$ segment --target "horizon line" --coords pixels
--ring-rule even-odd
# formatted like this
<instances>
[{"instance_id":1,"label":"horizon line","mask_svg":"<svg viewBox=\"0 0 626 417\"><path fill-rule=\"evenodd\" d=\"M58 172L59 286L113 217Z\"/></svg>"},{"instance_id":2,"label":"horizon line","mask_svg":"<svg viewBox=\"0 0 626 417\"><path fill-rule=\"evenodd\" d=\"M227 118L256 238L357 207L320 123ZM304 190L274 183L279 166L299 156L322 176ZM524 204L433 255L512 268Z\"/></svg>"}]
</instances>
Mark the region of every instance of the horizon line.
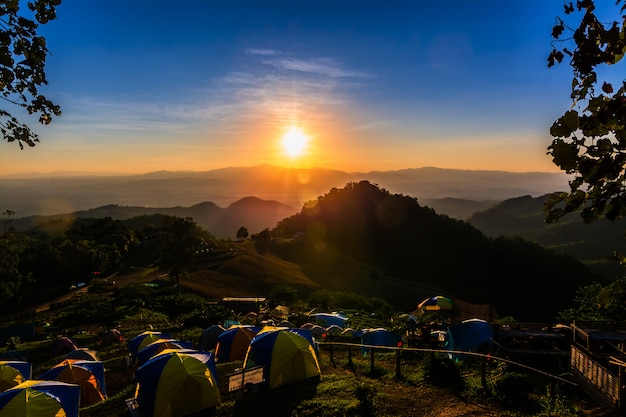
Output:
<instances>
[{"instance_id":1,"label":"horizon line","mask_svg":"<svg viewBox=\"0 0 626 417\"><path fill-rule=\"evenodd\" d=\"M150 171L130 173L110 171L72 171L26 172L0 175L0 180L5 179L35 179L45 177L61 177L65 178L76 177L119 177L142 176L163 173L185 173L196 174L229 169L246 169L267 167L279 169L299 171L308 171L317 170L342 172L348 174L364 174L407 171L413 170L430 169L453 171L482 172L502 172L520 174L531 174L535 173L548 174L556 174L569 175L562 171L510 171L499 169L478 169L446 168L434 166L411 167L385 170L376 169L365 171L349 171L331 168L317 167L310 167L300 168L283 166L272 164L264 163L262 164L243 166L227 166L216 168L212 168L205 170L170 170L166 169Z\"/></svg>"}]
</instances>

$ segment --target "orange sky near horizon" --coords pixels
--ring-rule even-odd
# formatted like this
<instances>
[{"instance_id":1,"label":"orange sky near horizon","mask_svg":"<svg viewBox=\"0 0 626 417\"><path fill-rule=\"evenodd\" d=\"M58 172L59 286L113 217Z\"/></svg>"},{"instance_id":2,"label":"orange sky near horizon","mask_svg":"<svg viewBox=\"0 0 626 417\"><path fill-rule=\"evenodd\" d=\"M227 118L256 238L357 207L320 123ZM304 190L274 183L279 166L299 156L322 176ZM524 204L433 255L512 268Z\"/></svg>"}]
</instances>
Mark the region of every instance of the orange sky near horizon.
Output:
<instances>
[{"instance_id":1,"label":"orange sky near horizon","mask_svg":"<svg viewBox=\"0 0 626 417\"><path fill-rule=\"evenodd\" d=\"M14 114L38 133L41 141L36 147L20 150L16 143L0 143L0 176L60 173L138 174L157 171L195 171L269 164L285 167L334 169L349 172L383 171L425 167L522 172L559 172L546 153L551 141L548 128L570 107L571 69L566 65L548 69L546 64L555 16L563 16L563 5L549 2L537 7L519 2L486 1L478 14L471 2L411 2L391 0L383 5L373 2L254 1L200 2L181 0L174 12L169 4L158 2L146 13L145 6L134 2L96 0L62 3L57 10L57 19L39 27L51 52L46 61L47 85L40 90L64 112L47 126L39 126L36 118ZM282 134L292 126L299 126L310 137L305 154L289 158L281 146ZM120 23L111 31L111 18Z\"/></svg>"},{"instance_id":2,"label":"orange sky near horizon","mask_svg":"<svg viewBox=\"0 0 626 417\"><path fill-rule=\"evenodd\" d=\"M478 140L447 140L442 143L409 142L402 145L390 140L377 141L343 137L343 141L334 141L320 134L307 133L310 137L308 147L301 156L289 157L281 146L281 136L277 134L269 139L242 141L232 141L218 149L214 147L205 147L200 143L162 143L157 147L131 141L113 146L109 143L89 143L69 140L63 141L49 141L42 135L41 142L34 148L17 149L13 144L4 144L0 157L0 176L23 174L42 174L72 172L119 174L139 174L161 170L176 171L203 171L228 167L240 167L266 164L294 168L323 168L351 172L360 172L397 170L430 166L442 168L476 170L492 170L518 172L559 172L547 152L547 144L532 137L520 138L528 145L520 148L506 141Z\"/></svg>"}]
</instances>

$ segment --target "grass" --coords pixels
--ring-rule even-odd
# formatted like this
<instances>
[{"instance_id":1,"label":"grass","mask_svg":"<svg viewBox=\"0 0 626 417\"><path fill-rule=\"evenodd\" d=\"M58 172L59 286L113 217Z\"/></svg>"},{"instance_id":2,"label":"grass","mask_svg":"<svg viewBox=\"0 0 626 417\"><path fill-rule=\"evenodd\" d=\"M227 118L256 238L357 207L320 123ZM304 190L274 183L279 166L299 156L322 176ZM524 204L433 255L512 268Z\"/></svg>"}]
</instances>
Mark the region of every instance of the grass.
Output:
<instances>
[{"instance_id":1,"label":"grass","mask_svg":"<svg viewBox=\"0 0 626 417\"><path fill-rule=\"evenodd\" d=\"M271 390L254 389L248 392L228 393L225 388L228 375L241 366L241 362L218 364L223 403L215 409L215 415L223 417L264 416L306 417L367 416L385 417L398 416L450 415L496 415L510 417L543 416L580 416L586 410L594 410L593 415L603 415L599 410L572 395L556 394L549 397L539 387L530 398L531 402L519 407L502 407L493 390L496 378L507 370L494 365L488 369L488 389L481 387L477 368L471 364L460 367L465 383L463 391L456 393L448 387L436 386L429 381L424 370L424 359L429 354L405 351L401 362L402 378L396 378L396 353L376 353L374 371L372 372L370 357L362 355L358 348L352 348L349 362L347 347L336 347L333 351L334 364L331 364L328 346L322 345L320 351L321 376ZM108 396L106 401L80 410L81 417L128 417L125 400L133 396L135 387L133 381L135 367L127 362L128 351L125 343L99 348L98 335L85 334L77 337L80 346L98 350L105 365ZM37 373L58 362L62 358L49 356L50 339L20 344L19 349L26 352L29 359L36 364ZM156 329L170 331L175 334L195 336L200 329L171 329ZM139 329L125 331L129 338L138 333ZM128 323L141 322L140 317L129 317ZM147 316L147 310L140 310L139 316Z\"/></svg>"},{"instance_id":2,"label":"grass","mask_svg":"<svg viewBox=\"0 0 626 417\"><path fill-rule=\"evenodd\" d=\"M348 361L348 349L338 347L333 350L333 364L327 346L320 346L321 376L272 390L255 389L248 392L227 393L226 377L242 363L217 364L223 403L215 409L215 415L225 417L255 416L324 417L347 416L374 416L378 417L440 415L495 415L513 417L529 416L523 408L502 407L493 390L496 379L506 370L495 367L489 370L488 388L481 386L476 366L469 364L460 367L465 384L462 391L454 391L449 387L436 385L430 380L424 364L425 354L405 351L402 357L400 378L396 377L396 353L376 352L374 369L368 356L363 356L358 347L353 347ZM124 400L134 395L134 365L128 363L128 350L125 344L99 347L99 334L108 329L94 325L67 329L79 346L98 350L105 365L108 400L80 410L80 417L128 417L128 412ZM194 293L217 298L219 293L200 292L196 288L216 286L216 281L203 277L203 273L224 280L219 290L224 291L236 281L241 291L258 293L272 281L272 276L285 274L280 283L290 285L303 284L302 278L291 279L293 264L283 263L275 259L266 259L267 266L271 271L259 276L259 282L255 283L251 258L258 256L249 245L241 244L236 255L219 264L216 270L202 270L182 283L193 282ZM132 305L116 305L116 310L124 314L118 324L128 340L143 331L152 329L171 333L176 338L197 343L202 330L198 327L178 327L174 319L161 312L157 312L140 302ZM51 357L50 345L63 328L55 327L55 319L63 309L68 309L75 301L68 299L60 310L51 310L29 318L38 323L54 323L45 327L46 335L39 340L20 343L17 349L26 353L27 360L33 363L35 377L61 361L62 357ZM569 393L560 393L548 397L544 386L531 394L533 415L570 417L593 409L593 415L602 416L601 410ZM357 309L343 309L351 318L349 326L356 328L390 326L389 317L372 316ZM139 285L158 275L155 269L137 269L132 276L116 276L116 286ZM230 273L243 273L251 274L249 279L236 279ZM129 297L128 302L135 303L136 299Z\"/></svg>"}]
</instances>

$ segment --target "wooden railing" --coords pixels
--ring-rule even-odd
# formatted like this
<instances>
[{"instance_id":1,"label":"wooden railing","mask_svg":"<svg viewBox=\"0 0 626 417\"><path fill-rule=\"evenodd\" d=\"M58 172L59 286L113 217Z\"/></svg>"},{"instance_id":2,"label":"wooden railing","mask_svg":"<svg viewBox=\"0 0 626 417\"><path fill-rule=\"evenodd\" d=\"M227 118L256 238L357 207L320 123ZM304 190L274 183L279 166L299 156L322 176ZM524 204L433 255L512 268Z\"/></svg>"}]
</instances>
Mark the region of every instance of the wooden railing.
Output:
<instances>
[{"instance_id":1,"label":"wooden railing","mask_svg":"<svg viewBox=\"0 0 626 417\"><path fill-rule=\"evenodd\" d=\"M582 350L574 345L571 348L570 367L581 384L579 385L593 397L607 405L614 407L620 403L620 391L619 376L612 373L606 368L595 361Z\"/></svg>"}]
</instances>

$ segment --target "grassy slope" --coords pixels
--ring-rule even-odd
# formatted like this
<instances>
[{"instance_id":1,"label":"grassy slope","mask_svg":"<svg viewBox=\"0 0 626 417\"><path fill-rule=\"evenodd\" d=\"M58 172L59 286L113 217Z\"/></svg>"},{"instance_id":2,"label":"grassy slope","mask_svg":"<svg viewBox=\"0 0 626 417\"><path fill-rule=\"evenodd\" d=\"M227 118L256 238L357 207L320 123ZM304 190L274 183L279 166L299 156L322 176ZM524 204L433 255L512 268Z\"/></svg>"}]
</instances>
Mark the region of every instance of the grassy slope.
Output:
<instances>
[{"instance_id":1,"label":"grassy slope","mask_svg":"<svg viewBox=\"0 0 626 417\"><path fill-rule=\"evenodd\" d=\"M335 352L336 365L331 364L328 350L322 348L320 358L322 377L318 380L311 380L270 391L230 394L225 390L227 377L240 363L218 364L222 394L222 404L216 411L217 416L314 416L318 417L351 416L494 416L521 416L525 414L501 409L492 397L472 394L471 378L469 390L459 395L447 389L430 385L423 377L418 357L405 356L402 362L403 379L394 378L395 360L392 354L377 355L376 370L371 374L369 358L354 353L354 366L347 364L345 352ZM214 297L220 296L219 287L231 295L236 291L245 296L280 283L313 289L325 281L309 279L299 267L270 255L258 255L251 243L228 243L233 251L228 255L204 263L198 271L183 282L185 287L201 289L202 293ZM101 348L98 344L98 333L72 335L79 346L98 350L105 364L107 387L109 399L103 403L80 410L81 417L127 417L128 413L124 400L134 395L133 378L135 367L126 363L128 352L125 344ZM174 328L162 314L141 308L136 313L121 320L120 328L129 339L144 330L151 329L166 331L183 340L197 341L200 329ZM50 357L51 339L24 343L20 347L34 366L33 373L34 377L60 361L63 357ZM329 269L327 265L308 265L320 277L327 275L332 281L332 270L356 280L374 272L368 266L336 255L336 262L342 266ZM159 278L156 268L136 268L127 273L116 276L116 286ZM51 310L36 316L38 322L51 321L61 310ZM594 415L609 415L589 404L577 402L579 408L582 403ZM575 415L569 405L556 415ZM502 370L494 369L493 377Z\"/></svg>"},{"instance_id":2,"label":"grassy slope","mask_svg":"<svg viewBox=\"0 0 626 417\"><path fill-rule=\"evenodd\" d=\"M252 241L242 243L234 242L227 243L233 254L216 262L208 261L199 265L197 270L181 281L180 285L184 288L212 298L220 298L228 296L265 296L272 287L281 284L288 285L305 293L320 288L333 291L354 292L367 296L383 298L402 310L411 311L422 299L442 291L434 287L401 279L390 274L384 270L346 256L329 247L318 253L312 252L303 254L297 263L287 261L269 253L259 254L256 250Z\"/></svg>"}]
</instances>

